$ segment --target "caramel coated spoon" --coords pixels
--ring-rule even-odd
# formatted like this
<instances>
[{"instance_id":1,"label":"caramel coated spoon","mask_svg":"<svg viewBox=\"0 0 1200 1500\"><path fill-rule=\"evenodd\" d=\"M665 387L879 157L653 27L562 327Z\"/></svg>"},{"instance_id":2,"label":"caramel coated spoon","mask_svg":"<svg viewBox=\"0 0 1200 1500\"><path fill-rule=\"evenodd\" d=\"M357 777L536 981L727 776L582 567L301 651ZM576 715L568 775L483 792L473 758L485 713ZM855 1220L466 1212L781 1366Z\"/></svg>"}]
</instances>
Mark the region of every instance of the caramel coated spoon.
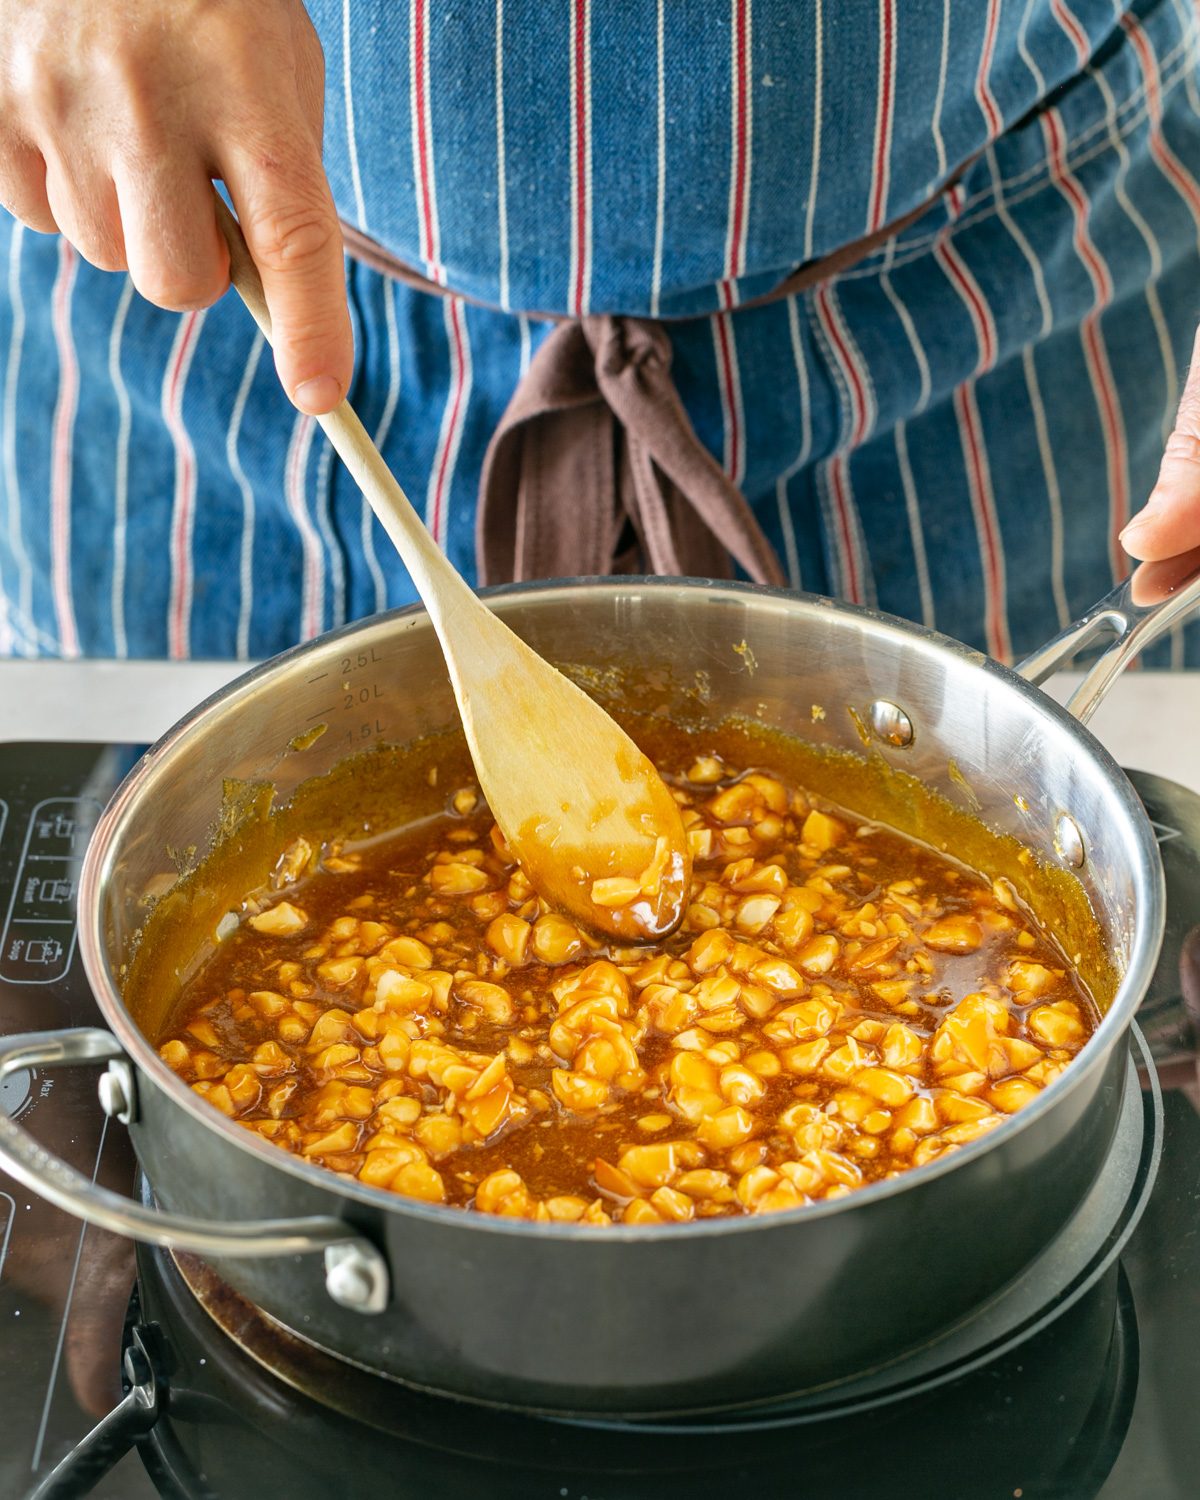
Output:
<instances>
[{"instance_id":1,"label":"caramel coated spoon","mask_svg":"<svg viewBox=\"0 0 1200 1500\"><path fill-rule=\"evenodd\" d=\"M616 723L580 689L529 648L478 599L435 544L353 410L344 400L334 411L317 419L402 557L438 635L482 791L508 846L540 896L590 929L634 943L668 934L681 920L690 881L690 852L678 807L650 761ZM236 220L218 195L218 222L230 247L231 282L269 342L272 329L261 281Z\"/></svg>"}]
</instances>

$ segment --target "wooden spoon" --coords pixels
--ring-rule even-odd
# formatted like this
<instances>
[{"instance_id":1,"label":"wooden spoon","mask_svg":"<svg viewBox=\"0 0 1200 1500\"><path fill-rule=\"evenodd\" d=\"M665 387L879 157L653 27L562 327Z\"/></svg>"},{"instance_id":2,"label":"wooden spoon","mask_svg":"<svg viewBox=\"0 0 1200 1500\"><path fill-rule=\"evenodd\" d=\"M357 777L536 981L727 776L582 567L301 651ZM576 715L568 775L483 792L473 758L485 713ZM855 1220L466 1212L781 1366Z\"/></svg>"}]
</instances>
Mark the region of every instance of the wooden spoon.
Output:
<instances>
[{"instance_id":1,"label":"wooden spoon","mask_svg":"<svg viewBox=\"0 0 1200 1500\"><path fill-rule=\"evenodd\" d=\"M507 844L539 895L589 928L633 943L664 936L680 922L690 882L690 852L678 807L650 761L595 702L526 645L479 600L435 544L353 410L345 401L318 422L372 507L403 560L438 634L481 788ZM260 278L235 218L218 195L218 222L229 245L232 283L269 342L271 323Z\"/></svg>"}]
</instances>

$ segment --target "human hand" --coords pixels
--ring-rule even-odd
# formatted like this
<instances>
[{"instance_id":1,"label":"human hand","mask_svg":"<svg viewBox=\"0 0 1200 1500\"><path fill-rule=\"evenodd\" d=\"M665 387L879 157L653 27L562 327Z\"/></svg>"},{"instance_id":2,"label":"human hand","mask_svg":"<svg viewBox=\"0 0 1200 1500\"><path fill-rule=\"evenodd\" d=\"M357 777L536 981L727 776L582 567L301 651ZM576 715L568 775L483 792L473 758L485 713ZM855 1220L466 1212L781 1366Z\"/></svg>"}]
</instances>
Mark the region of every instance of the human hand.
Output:
<instances>
[{"instance_id":1,"label":"human hand","mask_svg":"<svg viewBox=\"0 0 1200 1500\"><path fill-rule=\"evenodd\" d=\"M1194 345L1191 366L1177 414L1174 430L1167 441L1157 481L1147 503L1121 534L1122 547L1135 559L1152 562L1167 559L1200 545L1200 331Z\"/></svg>"},{"instance_id":2,"label":"human hand","mask_svg":"<svg viewBox=\"0 0 1200 1500\"><path fill-rule=\"evenodd\" d=\"M321 159L324 68L320 43L301 0L122 0L122 4L81 4L79 0L0 0L0 203L35 231L63 233L88 261L105 270L128 270L141 295L160 306L181 311L211 305L228 287L228 252L215 220L212 179L225 182L266 290L279 378L297 407L315 415L332 410L348 389L353 357L340 228Z\"/></svg>"}]
</instances>

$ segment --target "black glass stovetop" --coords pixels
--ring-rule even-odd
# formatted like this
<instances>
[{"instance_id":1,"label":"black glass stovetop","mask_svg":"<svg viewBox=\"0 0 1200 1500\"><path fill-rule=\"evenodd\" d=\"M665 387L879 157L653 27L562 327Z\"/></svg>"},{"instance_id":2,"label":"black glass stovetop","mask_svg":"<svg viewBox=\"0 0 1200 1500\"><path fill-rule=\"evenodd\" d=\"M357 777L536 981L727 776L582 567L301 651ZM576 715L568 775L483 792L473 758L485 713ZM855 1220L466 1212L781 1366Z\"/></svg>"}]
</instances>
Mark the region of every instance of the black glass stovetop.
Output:
<instances>
[{"instance_id":1,"label":"black glass stovetop","mask_svg":"<svg viewBox=\"0 0 1200 1500\"><path fill-rule=\"evenodd\" d=\"M0 1500L27 1496L122 1397L120 1346L135 1322L149 1318L164 1340L155 1357L170 1374L172 1431L128 1454L88 1492L108 1500L203 1495L209 1500L273 1500L274 1495L387 1495L390 1500L629 1500L721 1496L990 1500L1098 1496L1102 1500L1195 1500L1200 1490L1200 1098L1192 1014L1200 1014L1200 797L1156 778L1132 773L1158 831L1168 882L1168 933L1157 977L1139 1018L1165 1081L1161 1167L1139 1226L1119 1258L1069 1310L1014 1349L921 1398L855 1417L661 1438L498 1419L395 1389L385 1438L277 1385L213 1332L164 1258L143 1255L141 1303L129 1304L134 1262L129 1247L87 1230L0 1175ZM73 912L79 861L100 808L139 754L137 747L0 743L0 1034L101 1023L76 951ZM56 1153L113 1188L133 1191L134 1166L122 1128L106 1121L97 1104L93 1069L11 1078L0 1092L0 1104Z\"/></svg>"}]
</instances>

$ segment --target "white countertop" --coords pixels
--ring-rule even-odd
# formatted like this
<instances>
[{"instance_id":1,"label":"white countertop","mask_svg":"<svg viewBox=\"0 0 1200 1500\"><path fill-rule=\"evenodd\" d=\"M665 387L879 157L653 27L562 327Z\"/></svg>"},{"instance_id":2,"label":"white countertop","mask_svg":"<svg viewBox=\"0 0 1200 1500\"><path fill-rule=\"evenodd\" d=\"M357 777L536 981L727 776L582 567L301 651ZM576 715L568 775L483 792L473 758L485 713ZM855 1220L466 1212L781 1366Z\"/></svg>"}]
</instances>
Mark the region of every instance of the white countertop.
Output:
<instances>
[{"instance_id":1,"label":"white countertop","mask_svg":"<svg viewBox=\"0 0 1200 1500\"><path fill-rule=\"evenodd\" d=\"M155 739L200 701L246 669L244 664L225 662L69 662L45 661L0 661L0 740L68 739L144 743ZM1122 765L1166 776L1200 791L1200 673L1131 673L1118 682L1095 716L1091 728ZM1057 697L1065 696L1074 680L1066 676L1049 685Z\"/></svg>"}]
</instances>

